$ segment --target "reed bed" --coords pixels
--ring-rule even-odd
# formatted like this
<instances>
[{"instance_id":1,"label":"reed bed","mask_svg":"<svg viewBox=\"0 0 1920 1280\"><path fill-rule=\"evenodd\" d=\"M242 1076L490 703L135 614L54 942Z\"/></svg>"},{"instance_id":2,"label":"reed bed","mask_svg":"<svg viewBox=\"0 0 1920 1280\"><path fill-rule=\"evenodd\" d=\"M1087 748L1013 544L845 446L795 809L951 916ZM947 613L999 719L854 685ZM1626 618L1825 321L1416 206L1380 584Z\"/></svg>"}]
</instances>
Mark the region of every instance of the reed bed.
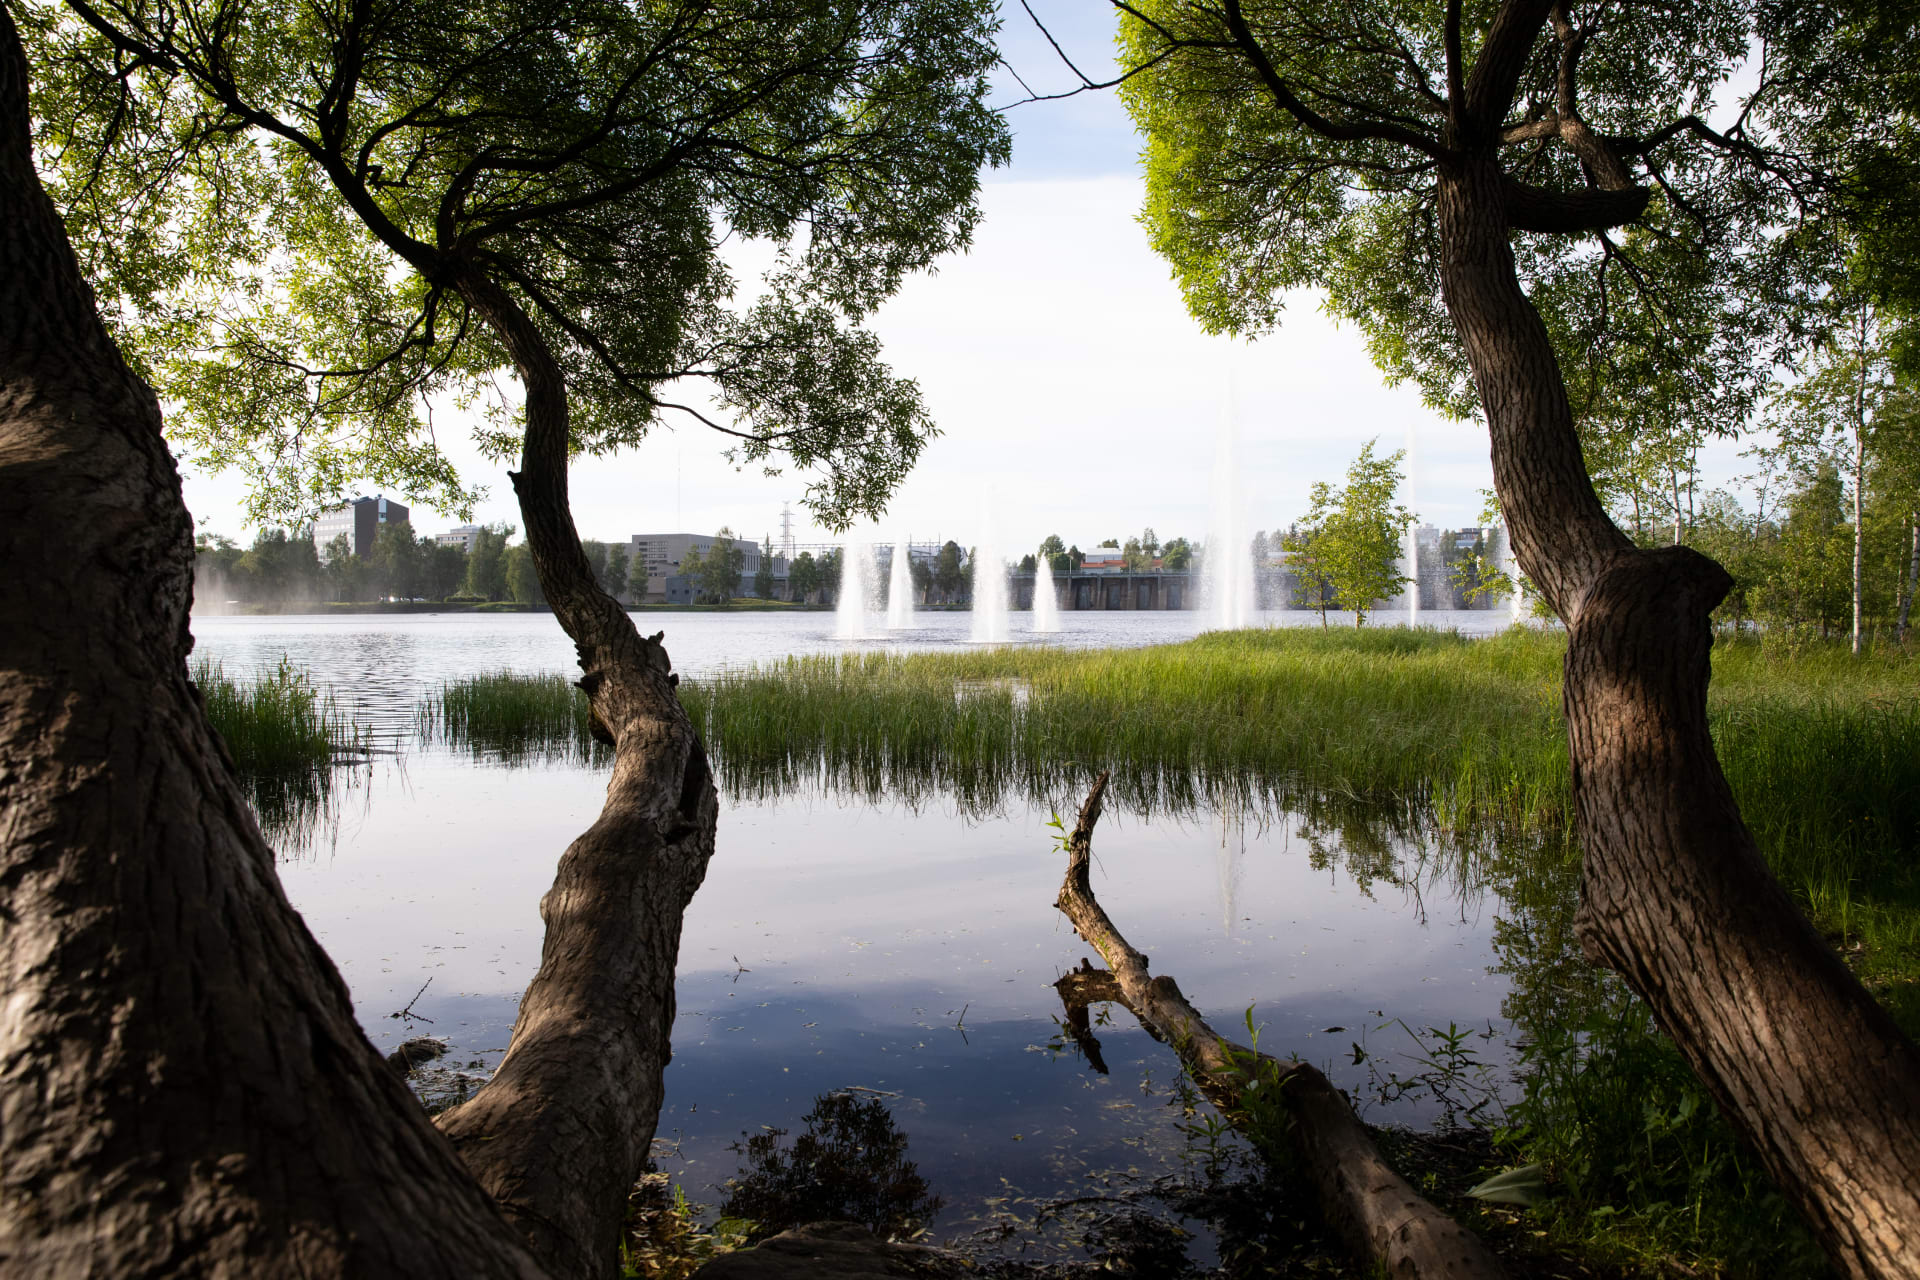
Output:
<instances>
[{"instance_id":1,"label":"reed bed","mask_svg":"<svg viewBox=\"0 0 1920 1280\"><path fill-rule=\"evenodd\" d=\"M603 764L611 761L611 751L590 735L588 705L584 696L567 677L554 673L526 675L503 671L444 683L418 710L417 723L422 742L466 749L477 757L498 759L509 764L540 762Z\"/></svg>"},{"instance_id":2,"label":"reed bed","mask_svg":"<svg viewBox=\"0 0 1920 1280\"><path fill-rule=\"evenodd\" d=\"M251 681L230 677L219 662L203 658L193 664L190 674L200 691L208 719L225 744L265 835L283 849L305 846L325 822L343 762L363 760L371 749L371 734L353 722L332 697L316 688L310 677L283 655L276 668L261 670Z\"/></svg>"}]
</instances>

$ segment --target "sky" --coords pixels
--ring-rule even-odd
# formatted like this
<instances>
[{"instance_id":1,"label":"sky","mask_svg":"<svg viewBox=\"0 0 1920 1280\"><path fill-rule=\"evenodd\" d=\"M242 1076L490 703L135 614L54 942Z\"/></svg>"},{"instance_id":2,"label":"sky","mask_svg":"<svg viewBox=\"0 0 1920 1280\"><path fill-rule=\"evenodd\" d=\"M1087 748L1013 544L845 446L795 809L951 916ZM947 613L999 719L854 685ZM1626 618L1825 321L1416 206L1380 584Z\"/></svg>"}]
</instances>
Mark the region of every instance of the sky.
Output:
<instances>
[{"instance_id":1,"label":"sky","mask_svg":"<svg viewBox=\"0 0 1920 1280\"><path fill-rule=\"evenodd\" d=\"M877 525L860 525L852 535L975 544L988 534L1006 554L1036 545L1050 533L1084 548L1153 528L1161 538L1206 536L1218 437L1230 427L1238 441L1233 463L1255 528L1280 528L1304 514L1313 481L1337 481L1367 441L1410 452L1410 479L1400 498L1424 521L1451 528L1478 523L1491 477L1485 429L1426 410L1412 386L1385 387L1356 329L1329 321L1311 292L1290 296L1281 329L1255 343L1206 336L1187 313L1178 289L1135 218L1142 199L1138 137L1114 93L1107 91L1007 107L1014 139L1012 164L984 175L981 222L970 251L911 281L872 321L895 371L917 380L939 431ZM616 541L637 533L731 529L744 538L779 537L782 504L791 504L796 542L836 541L799 505L806 480L727 464L722 436L687 421L611 458L578 461L570 479L575 523L584 538ZM1100 6L1057 0L1032 5L1078 66L1097 79L1113 64L1112 23ZM1002 57L1039 93L1067 90L1076 82L1016 1L1003 16ZM202 528L250 541L238 475L185 474L186 502ZM467 481L488 488L475 519L520 523L504 465L489 463L443 428L438 434ZM459 523L451 514L415 507L414 529L431 535ZM1003 71L993 101L1006 106L1026 95Z\"/></svg>"}]
</instances>

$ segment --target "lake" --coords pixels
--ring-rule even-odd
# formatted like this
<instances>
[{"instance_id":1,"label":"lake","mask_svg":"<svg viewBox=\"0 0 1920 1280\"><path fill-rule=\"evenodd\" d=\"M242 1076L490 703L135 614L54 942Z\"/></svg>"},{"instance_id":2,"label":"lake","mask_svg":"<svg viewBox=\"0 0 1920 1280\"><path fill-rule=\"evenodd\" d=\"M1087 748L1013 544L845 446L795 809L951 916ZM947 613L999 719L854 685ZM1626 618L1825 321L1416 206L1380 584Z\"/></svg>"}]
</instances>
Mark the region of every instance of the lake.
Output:
<instances>
[{"instance_id":1,"label":"lake","mask_svg":"<svg viewBox=\"0 0 1920 1280\"><path fill-rule=\"evenodd\" d=\"M1052 905L1065 867L1046 823L1056 809L1070 825L1076 795L1048 804L868 803L815 787L750 804L723 800L716 856L687 914L678 978L679 1012L655 1159L696 1201L717 1202L743 1161L735 1145L770 1128L798 1131L817 1095L850 1087L885 1101L942 1208L934 1239L991 1238L996 1223L1030 1222L1047 1205L1187 1179L1211 1146L1173 1056L1118 1010L1098 1032L1109 1073L1097 1074L1063 1037L1053 980L1091 952ZM337 792L331 817L280 863L288 894L347 978L362 1025L384 1051L412 1034L446 1037L454 1066L481 1078L504 1050L518 999L540 961L539 903L561 851L598 814L606 779L586 765L481 759L414 740L417 702L442 681L493 671L572 671L572 646L550 615L450 615L194 618L197 651L243 677L288 655L379 731L386 748ZM1391 1077L1416 1073L1414 1028L1473 1027L1472 1050L1496 1070L1507 1058L1500 898L1423 837L1370 830L1359 849L1339 824L1283 812L1108 813L1096 836L1095 888L1117 923L1223 1032L1242 1038L1249 1009L1266 1050L1299 1054L1325 1068L1375 1122L1431 1126L1442 1106L1428 1091L1394 1089ZM694 675L786 655L840 650L827 613L635 614L642 631L663 630L677 669ZM1195 613L1066 613L1062 646L1142 645L1187 639L1199 628ZM890 643L924 649L965 643L967 614L922 614L924 626ZM1423 624L1488 627L1494 614L1423 615Z\"/></svg>"}]
</instances>

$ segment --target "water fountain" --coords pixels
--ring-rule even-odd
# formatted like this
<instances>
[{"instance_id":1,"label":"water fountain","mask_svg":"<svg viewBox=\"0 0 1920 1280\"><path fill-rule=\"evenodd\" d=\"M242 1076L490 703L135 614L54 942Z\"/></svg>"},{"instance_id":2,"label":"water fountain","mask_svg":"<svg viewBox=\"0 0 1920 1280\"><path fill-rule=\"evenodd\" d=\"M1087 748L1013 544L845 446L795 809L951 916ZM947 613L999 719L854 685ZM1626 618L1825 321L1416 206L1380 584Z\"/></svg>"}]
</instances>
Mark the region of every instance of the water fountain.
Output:
<instances>
[{"instance_id":1,"label":"water fountain","mask_svg":"<svg viewBox=\"0 0 1920 1280\"><path fill-rule=\"evenodd\" d=\"M850 539L842 545L840 585L836 613L836 636L843 640L858 640L870 637L869 611L873 592L873 557L870 543Z\"/></svg>"},{"instance_id":2,"label":"water fountain","mask_svg":"<svg viewBox=\"0 0 1920 1280\"><path fill-rule=\"evenodd\" d=\"M1520 571L1512 552L1507 529L1502 525L1496 528L1492 539L1495 551L1494 562L1496 569L1503 573L1511 585L1511 590L1503 606L1507 612L1506 625L1511 626L1521 621L1521 608Z\"/></svg>"},{"instance_id":3,"label":"water fountain","mask_svg":"<svg viewBox=\"0 0 1920 1280\"><path fill-rule=\"evenodd\" d=\"M1033 588L1032 615L1032 630L1036 633L1057 633L1061 628L1059 604L1054 584L1049 557L1041 553L1036 555L1036 567Z\"/></svg>"},{"instance_id":4,"label":"water fountain","mask_svg":"<svg viewBox=\"0 0 1920 1280\"><path fill-rule=\"evenodd\" d=\"M1009 640L1007 572L997 545L998 539L997 521L990 502L983 521L984 533L974 552L970 639L977 643L1005 643Z\"/></svg>"},{"instance_id":5,"label":"water fountain","mask_svg":"<svg viewBox=\"0 0 1920 1280\"><path fill-rule=\"evenodd\" d=\"M1212 520L1203 564L1204 602L1211 626L1219 630L1252 626L1256 617L1255 578L1251 547L1252 533L1238 456L1238 433L1232 387L1229 381L1218 434L1212 485Z\"/></svg>"},{"instance_id":6,"label":"water fountain","mask_svg":"<svg viewBox=\"0 0 1920 1280\"><path fill-rule=\"evenodd\" d=\"M1411 580L1406 585L1407 626L1418 626L1420 607L1420 569L1416 514L1408 523L1405 533L1403 574ZM1407 507L1412 510L1415 500L1416 441L1414 424L1410 420L1407 430L1406 470L1407 488Z\"/></svg>"},{"instance_id":7,"label":"water fountain","mask_svg":"<svg viewBox=\"0 0 1920 1280\"><path fill-rule=\"evenodd\" d=\"M893 551L889 582L887 624L889 630L911 629L915 624L913 594L914 588L911 570L909 540L903 532L896 539Z\"/></svg>"}]
</instances>

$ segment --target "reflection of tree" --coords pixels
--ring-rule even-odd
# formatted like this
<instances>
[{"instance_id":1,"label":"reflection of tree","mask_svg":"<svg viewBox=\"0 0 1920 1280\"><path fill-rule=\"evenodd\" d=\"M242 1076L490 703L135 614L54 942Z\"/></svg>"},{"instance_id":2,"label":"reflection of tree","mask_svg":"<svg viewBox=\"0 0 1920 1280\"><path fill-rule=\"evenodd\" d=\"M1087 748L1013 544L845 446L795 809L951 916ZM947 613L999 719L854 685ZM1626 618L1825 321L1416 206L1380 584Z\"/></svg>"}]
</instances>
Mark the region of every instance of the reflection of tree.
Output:
<instances>
[{"instance_id":1,"label":"reflection of tree","mask_svg":"<svg viewBox=\"0 0 1920 1280\"><path fill-rule=\"evenodd\" d=\"M812 1111L802 1119L806 1129L788 1148L782 1145L785 1129L747 1137L743 1150L747 1161L739 1176L729 1179L722 1215L753 1222L752 1239L759 1240L805 1222L828 1220L855 1221L886 1237L917 1234L929 1226L942 1205L906 1155L908 1140L879 1100L838 1092L817 1096Z\"/></svg>"}]
</instances>

